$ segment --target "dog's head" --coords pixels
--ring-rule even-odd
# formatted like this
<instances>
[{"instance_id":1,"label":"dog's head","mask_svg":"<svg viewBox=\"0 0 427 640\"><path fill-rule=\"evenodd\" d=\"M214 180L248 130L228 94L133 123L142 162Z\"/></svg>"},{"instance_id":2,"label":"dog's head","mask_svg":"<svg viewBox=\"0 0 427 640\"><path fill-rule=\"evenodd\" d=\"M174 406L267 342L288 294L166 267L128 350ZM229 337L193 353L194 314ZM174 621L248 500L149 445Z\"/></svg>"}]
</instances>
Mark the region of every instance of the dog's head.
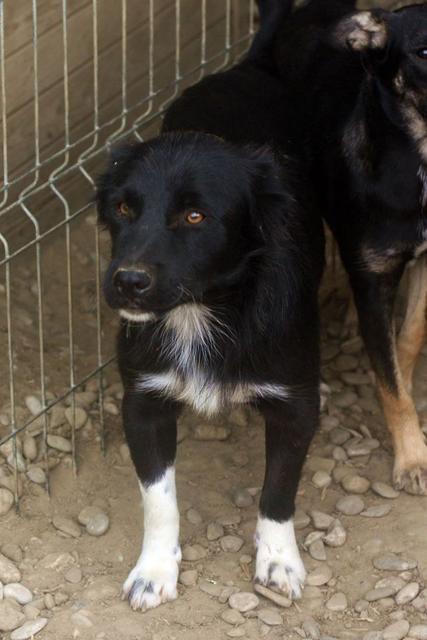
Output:
<instances>
[{"instance_id":1,"label":"dog's head","mask_svg":"<svg viewBox=\"0 0 427 640\"><path fill-rule=\"evenodd\" d=\"M112 240L112 258L104 279L104 290L107 302L113 308L120 310L122 316L135 321L148 320L190 300L209 301L209 295L236 285L250 268L250 262L263 246L263 232L257 212L267 209L272 200L282 197L280 171L270 151L234 147L213 136L197 133L172 133L163 135L151 141L127 146L113 150L108 169L98 182L97 201L100 222L109 228Z\"/></svg>"},{"instance_id":2,"label":"dog's head","mask_svg":"<svg viewBox=\"0 0 427 640\"><path fill-rule=\"evenodd\" d=\"M414 4L392 12L383 10L361 11L350 14L340 21L335 29L334 36L335 43L339 46L345 46L361 55L366 69L380 79L391 91L400 96L410 95L412 100L418 107L423 116L427 118L427 4Z\"/></svg>"}]
</instances>

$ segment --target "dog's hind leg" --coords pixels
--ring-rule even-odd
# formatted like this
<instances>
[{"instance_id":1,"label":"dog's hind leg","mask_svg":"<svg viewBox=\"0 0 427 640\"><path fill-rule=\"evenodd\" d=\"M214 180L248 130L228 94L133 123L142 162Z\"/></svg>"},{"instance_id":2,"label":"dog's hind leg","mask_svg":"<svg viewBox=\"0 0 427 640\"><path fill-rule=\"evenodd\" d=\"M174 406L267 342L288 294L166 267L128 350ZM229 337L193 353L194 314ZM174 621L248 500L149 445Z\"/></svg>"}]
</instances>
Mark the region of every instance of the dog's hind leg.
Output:
<instances>
[{"instance_id":1,"label":"dog's hind leg","mask_svg":"<svg viewBox=\"0 0 427 640\"><path fill-rule=\"evenodd\" d=\"M123 404L123 414L125 431L132 459L136 468L143 500L144 514L144 534L142 550L137 562L123 585L123 596L128 599L132 608L145 611L177 597L177 582L181 553L179 545L179 516L176 498L174 461L176 452L176 409L174 405L134 392L125 392Z\"/></svg>"},{"instance_id":2,"label":"dog's hind leg","mask_svg":"<svg viewBox=\"0 0 427 640\"><path fill-rule=\"evenodd\" d=\"M412 378L416 360L427 336L427 256L421 256L408 270L408 289L407 304L405 316L398 338L398 358L404 385L410 394L412 387Z\"/></svg>"},{"instance_id":3,"label":"dog's hind leg","mask_svg":"<svg viewBox=\"0 0 427 640\"><path fill-rule=\"evenodd\" d=\"M257 548L255 581L264 585L279 589L292 598L300 598L305 578L305 569L299 553L294 531L293 517L295 506L295 498L301 471L309 445L317 423L318 405L318 391L313 389L312 399L273 403L260 407L266 422L266 467L255 539Z\"/></svg>"},{"instance_id":4,"label":"dog's hind leg","mask_svg":"<svg viewBox=\"0 0 427 640\"><path fill-rule=\"evenodd\" d=\"M393 318L394 303L398 284L401 276L401 269L385 274L355 272L350 275L359 316L360 329L376 376L379 394L381 399L387 425L392 437L395 456L393 475L395 487L417 494L427 494L427 449L413 400L410 395L401 372L398 358Z\"/></svg>"}]
</instances>

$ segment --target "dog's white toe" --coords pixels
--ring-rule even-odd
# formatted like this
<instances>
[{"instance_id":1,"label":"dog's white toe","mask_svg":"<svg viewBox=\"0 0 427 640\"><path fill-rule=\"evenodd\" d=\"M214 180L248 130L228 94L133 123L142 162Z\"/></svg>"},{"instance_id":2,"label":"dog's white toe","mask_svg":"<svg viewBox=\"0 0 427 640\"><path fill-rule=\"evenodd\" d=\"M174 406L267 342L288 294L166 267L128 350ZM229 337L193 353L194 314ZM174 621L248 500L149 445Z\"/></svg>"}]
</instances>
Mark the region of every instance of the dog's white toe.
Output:
<instances>
[{"instance_id":1,"label":"dog's white toe","mask_svg":"<svg viewBox=\"0 0 427 640\"><path fill-rule=\"evenodd\" d=\"M177 598L177 583L179 567L179 553L160 557L149 559L142 554L136 565L130 573L123 586L123 597L128 599L132 609L145 611Z\"/></svg>"}]
</instances>

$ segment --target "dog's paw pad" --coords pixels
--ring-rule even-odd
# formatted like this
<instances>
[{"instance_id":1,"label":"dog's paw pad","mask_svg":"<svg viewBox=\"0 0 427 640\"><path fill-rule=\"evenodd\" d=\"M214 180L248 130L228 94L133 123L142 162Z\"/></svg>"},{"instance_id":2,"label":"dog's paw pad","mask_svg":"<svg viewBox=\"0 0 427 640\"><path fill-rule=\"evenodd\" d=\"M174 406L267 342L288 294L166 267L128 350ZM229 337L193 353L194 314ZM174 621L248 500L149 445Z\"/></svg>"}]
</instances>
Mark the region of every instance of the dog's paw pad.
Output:
<instances>
[{"instance_id":1,"label":"dog's paw pad","mask_svg":"<svg viewBox=\"0 0 427 640\"><path fill-rule=\"evenodd\" d=\"M177 588L178 566L175 558L165 560L161 561L147 562L141 559L130 573L123 586L122 593L123 599L128 599L130 605L132 609L145 611L177 598Z\"/></svg>"},{"instance_id":2,"label":"dog's paw pad","mask_svg":"<svg viewBox=\"0 0 427 640\"><path fill-rule=\"evenodd\" d=\"M403 490L412 495L427 495L427 467L421 466L416 466L410 469L397 469L394 473L394 485L397 490Z\"/></svg>"}]
</instances>

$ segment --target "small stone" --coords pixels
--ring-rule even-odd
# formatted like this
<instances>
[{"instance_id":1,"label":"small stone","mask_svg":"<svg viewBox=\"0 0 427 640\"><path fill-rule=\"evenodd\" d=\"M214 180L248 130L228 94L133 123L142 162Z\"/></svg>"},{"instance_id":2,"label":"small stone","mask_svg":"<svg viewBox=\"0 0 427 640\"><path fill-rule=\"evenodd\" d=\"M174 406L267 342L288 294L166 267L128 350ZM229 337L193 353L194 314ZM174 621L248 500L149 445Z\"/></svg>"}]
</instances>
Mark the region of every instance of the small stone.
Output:
<instances>
[{"instance_id":1,"label":"small stone","mask_svg":"<svg viewBox=\"0 0 427 640\"><path fill-rule=\"evenodd\" d=\"M59 591L55 593L54 597L55 605L60 606L66 603L69 599L69 598L68 594Z\"/></svg>"},{"instance_id":2,"label":"small stone","mask_svg":"<svg viewBox=\"0 0 427 640\"><path fill-rule=\"evenodd\" d=\"M66 408L64 414L66 419L72 428L75 423L75 429L78 430L82 428L86 424L88 417L87 412L81 407L76 406L74 412L72 407Z\"/></svg>"},{"instance_id":3,"label":"small stone","mask_svg":"<svg viewBox=\"0 0 427 640\"><path fill-rule=\"evenodd\" d=\"M76 538L81 536L81 530L78 524L71 519L63 516L55 515L52 520L52 523L55 528L68 536Z\"/></svg>"},{"instance_id":4,"label":"small stone","mask_svg":"<svg viewBox=\"0 0 427 640\"><path fill-rule=\"evenodd\" d=\"M37 444L35 438L29 435L26 435L23 441L23 455L28 461L32 461L36 459L37 455Z\"/></svg>"},{"instance_id":5,"label":"small stone","mask_svg":"<svg viewBox=\"0 0 427 640\"><path fill-rule=\"evenodd\" d=\"M420 590L419 584L415 582L411 582L404 587L396 594L395 598L396 602L399 606L403 606L407 604L413 600L418 594Z\"/></svg>"},{"instance_id":6,"label":"small stone","mask_svg":"<svg viewBox=\"0 0 427 640\"><path fill-rule=\"evenodd\" d=\"M23 457L21 452L17 449L16 454L12 451L7 457L7 463L12 469L16 468L18 472L23 473L26 471L26 463Z\"/></svg>"},{"instance_id":7,"label":"small stone","mask_svg":"<svg viewBox=\"0 0 427 640\"><path fill-rule=\"evenodd\" d=\"M315 487L321 489L323 489L329 487L332 481L332 480L331 476L326 472L321 470L316 472L315 473L312 478L312 482Z\"/></svg>"},{"instance_id":8,"label":"small stone","mask_svg":"<svg viewBox=\"0 0 427 640\"><path fill-rule=\"evenodd\" d=\"M326 608L331 611L340 612L346 609L348 605L346 596L343 592L338 592L333 595L326 603Z\"/></svg>"},{"instance_id":9,"label":"small stone","mask_svg":"<svg viewBox=\"0 0 427 640\"><path fill-rule=\"evenodd\" d=\"M309 617L302 623L302 628L305 634L305 636L311 640L320 640L321 636L321 630L318 624L313 618Z\"/></svg>"},{"instance_id":10,"label":"small stone","mask_svg":"<svg viewBox=\"0 0 427 640\"><path fill-rule=\"evenodd\" d=\"M192 508L191 508L187 511L186 515L188 522L189 522L194 525L200 525L203 521L203 520L200 514L196 509Z\"/></svg>"},{"instance_id":11,"label":"small stone","mask_svg":"<svg viewBox=\"0 0 427 640\"><path fill-rule=\"evenodd\" d=\"M322 564L308 574L307 579L307 584L310 586L322 586L328 583L333 576L332 569L326 564Z\"/></svg>"},{"instance_id":12,"label":"small stone","mask_svg":"<svg viewBox=\"0 0 427 640\"><path fill-rule=\"evenodd\" d=\"M10 631L17 628L21 624L24 622L25 618L24 614L20 611L16 604L9 600L2 600L0 603L0 631Z\"/></svg>"},{"instance_id":13,"label":"small stone","mask_svg":"<svg viewBox=\"0 0 427 640\"><path fill-rule=\"evenodd\" d=\"M72 451L72 446L70 441L65 438L61 436L52 434L48 434L47 439L48 446L62 452L69 453Z\"/></svg>"},{"instance_id":14,"label":"small stone","mask_svg":"<svg viewBox=\"0 0 427 640\"><path fill-rule=\"evenodd\" d=\"M193 562L201 559L205 557L207 553L206 549L198 544L193 545L185 545L182 552L182 560Z\"/></svg>"},{"instance_id":15,"label":"small stone","mask_svg":"<svg viewBox=\"0 0 427 640\"><path fill-rule=\"evenodd\" d=\"M333 521L333 522L328 529L326 536L323 539L325 544L331 547L339 547L344 545L346 541L347 537L346 531L340 521L337 519Z\"/></svg>"},{"instance_id":16,"label":"small stone","mask_svg":"<svg viewBox=\"0 0 427 640\"><path fill-rule=\"evenodd\" d=\"M283 622L282 616L280 614L276 609L267 608L258 610L258 619L265 624L269 626L274 626L281 625Z\"/></svg>"},{"instance_id":17,"label":"small stone","mask_svg":"<svg viewBox=\"0 0 427 640\"><path fill-rule=\"evenodd\" d=\"M231 430L230 428L224 425L219 425L206 423L204 424L198 424L195 428L193 434L194 439L198 440L207 441L217 440L221 441L225 440L230 436Z\"/></svg>"},{"instance_id":18,"label":"small stone","mask_svg":"<svg viewBox=\"0 0 427 640\"><path fill-rule=\"evenodd\" d=\"M0 516L6 515L14 504L14 497L11 491L4 488L0 488Z\"/></svg>"},{"instance_id":19,"label":"small stone","mask_svg":"<svg viewBox=\"0 0 427 640\"><path fill-rule=\"evenodd\" d=\"M363 640L383 640L382 632L378 631L369 631L368 633L363 636Z\"/></svg>"},{"instance_id":20,"label":"small stone","mask_svg":"<svg viewBox=\"0 0 427 640\"><path fill-rule=\"evenodd\" d=\"M20 583L10 583L4 586L4 597L13 599L21 605L25 605L31 602L33 598L31 591Z\"/></svg>"},{"instance_id":21,"label":"small stone","mask_svg":"<svg viewBox=\"0 0 427 640\"><path fill-rule=\"evenodd\" d=\"M344 477L341 484L345 491L354 494L364 494L369 490L370 486L370 481L363 477L358 475L349 475Z\"/></svg>"},{"instance_id":22,"label":"small stone","mask_svg":"<svg viewBox=\"0 0 427 640\"><path fill-rule=\"evenodd\" d=\"M205 593L213 597L218 598L221 594L223 590L223 586L220 583L208 580L202 580L199 584L199 589Z\"/></svg>"},{"instance_id":23,"label":"small stone","mask_svg":"<svg viewBox=\"0 0 427 640\"><path fill-rule=\"evenodd\" d=\"M426 625L418 624L420 625L415 625L410 628L409 635L410 637L415 639L416 640L427 640L427 625Z\"/></svg>"},{"instance_id":24,"label":"small stone","mask_svg":"<svg viewBox=\"0 0 427 640\"><path fill-rule=\"evenodd\" d=\"M326 561L326 553L325 548L323 540L318 539L320 540L316 540L309 545L308 548L309 553L312 558L319 561Z\"/></svg>"},{"instance_id":25,"label":"small stone","mask_svg":"<svg viewBox=\"0 0 427 640\"><path fill-rule=\"evenodd\" d=\"M119 448L120 455L122 460L124 464L129 464L131 460L131 457L129 447L126 443L122 443Z\"/></svg>"},{"instance_id":26,"label":"small stone","mask_svg":"<svg viewBox=\"0 0 427 640\"><path fill-rule=\"evenodd\" d=\"M239 489L235 491L233 497L233 501L236 506L240 508L250 507L253 503L253 498L246 489Z\"/></svg>"},{"instance_id":27,"label":"small stone","mask_svg":"<svg viewBox=\"0 0 427 640\"><path fill-rule=\"evenodd\" d=\"M262 585L255 582L254 587L254 591L255 591L262 596L270 600L279 606L284 608L288 608L292 605L292 601L285 596Z\"/></svg>"},{"instance_id":28,"label":"small stone","mask_svg":"<svg viewBox=\"0 0 427 640\"><path fill-rule=\"evenodd\" d=\"M340 392L333 394L332 399L332 404L337 407L342 408L348 408L357 402L358 398L357 394L350 390L345 390Z\"/></svg>"},{"instance_id":29,"label":"small stone","mask_svg":"<svg viewBox=\"0 0 427 640\"><path fill-rule=\"evenodd\" d=\"M119 415L119 410L117 406L114 402L110 401L106 401L103 405L105 411L111 415L115 416Z\"/></svg>"},{"instance_id":30,"label":"small stone","mask_svg":"<svg viewBox=\"0 0 427 640\"><path fill-rule=\"evenodd\" d=\"M329 434L329 438L332 444L340 446L349 440L351 436L349 432L343 429L338 427L331 430Z\"/></svg>"},{"instance_id":31,"label":"small stone","mask_svg":"<svg viewBox=\"0 0 427 640\"><path fill-rule=\"evenodd\" d=\"M101 536L105 534L109 528L110 524L109 518L104 512L100 511L92 516L86 525L86 530L89 535L97 537Z\"/></svg>"},{"instance_id":32,"label":"small stone","mask_svg":"<svg viewBox=\"0 0 427 640\"><path fill-rule=\"evenodd\" d=\"M339 426L339 421L337 417L333 416L326 415L321 418L321 426L322 430L329 432L333 429Z\"/></svg>"},{"instance_id":33,"label":"small stone","mask_svg":"<svg viewBox=\"0 0 427 640\"><path fill-rule=\"evenodd\" d=\"M93 623L89 618L89 613L83 609L71 615L71 620L73 624L79 627L88 628L93 627Z\"/></svg>"},{"instance_id":34,"label":"small stone","mask_svg":"<svg viewBox=\"0 0 427 640\"><path fill-rule=\"evenodd\" d=\"M34 482L36 484L45 484L46 480L46 475L43 469L39 467L31 467L27 472L27 477L28 477L30 481Z\"/></svg>"},{"instance_id":35,"label":"small stone","mask_svg":"<svg viewBox=\"0 0 427 640\"><path fill-rule=\"evenodd\" d=\"M300 530L305 528L306 527L310 524L310 517L303 511L299 509L297 509L294 516L294 527L296 530Z\"/></svg>"},{"instance_id":36,"label":"small stone","mask_svg":"<svg viewBox=\"0 0 427 640\"><path fill-rule=\"evenodd\" d=\"M341 463L347 461L348 457L346 452L343 448L339 446L335 446L332 452L332 456L335 461Z\"/></svg>"},{"instance_id":37,"label":"small stone","mask_svg":"<svg viewBox=\"0 0 427 640\"><path fill-rule=\"evenodd\" d=\"M243 539L237 536L231 535L223 536L220 541L221 547L225 552L229 552L234 553L239 551L242 547L244 543Z\"/></svg>"},{"instance_id":38,"label":"small stone","mask_svg":"<svg viewBox=\"0 0 427 640\"><path fill-rule=\"evenodd\" d=\"M310 513L313 523L314 527L319 530L323 531L328 529L334 521L334 518L327 514L323 512L315 510L312 510Z\"/></svg>"},{"instance_id":39,"label":"small stone","mask_svg":"<svg viewBox=\"0 0 427 640\"><path fill-rule=\"evenodd\" d=\"M373 559L373 563L374 567L380 570L395 571L404 571L413 569L417 567L417 561L415 560L401 558L393 553L387 553L377 557Z\"/></svg>"},{"instance_id":40,"label":"small stone","mask_svg":"<svg viewBox=\"0 0 427 640\"><path fill-rule=\"evenodd\" d=\"M381 589L386 588L390 591L389 595L394 595L404 587L405 583L403 579L399 577L391 576L392 577L381 578L375 585L375 589Z\"/></svg>"},{"instance_id":41,"label":"small stone","mask_svg":"<svg viewBox=\"0 0 427 640\"><path fill-rule=\"evenodd\" d=\"M190 587L190 586L194 586L197 582L198 576L198 574L197 570L188 570L181 572L181 573L179 577L179 582L185 586Z\"/></svg>"},{"instance_id":42,"label":"small stone","mask_svg":"<svg viewBox=\"0 0 427 640\"><path fill-rule=\"evenodd\" d=\"M55 607L55 603L53 595L51 593L47 593L44 597L44 604L46 609L51 610Z\"/></svg>"},{"instance_id":43,"label":"small stone","mask_svg":"<svg viewBox=\"0 0 427 640\"><path fill-rule=\"evenodd\" d=\"M34 636L42 630L46 625L48 621L46 618L40 618L28 622L23 625L12 632L11 637L10 635L11 640L32 640Z\"/></svg>"},{"instance_id":44,"label":"small stone","mask_svg":"<svg viewBox=\"0 0 427 640\"><path fill-rule=\"evenodd\" d=\"M387 484L382 482L377 481L372 483L372 489L375 493L384 498L390 499L394 499L399 497L400 493L394 489L394 488Z\"/></svg>"},{"instance_id":45,"label":"small stone","mask_svg":"<svg viewBox=\"0 0 427 640\"><path fill-rule=\"evenodd\" d=\"M221 619L228 624L233 625L240 625L244 623L245 619L241 613L236 609L226 609L221 615Z\"/></svg>"},{"instance_id":46,"label":"small stone","mask_svg":"<svg viewBox=\"0 0 427 640\"><path fill-rule=\"evenodd\" d=\"M240 512L236 511L234 512L230 512L223 514L218 518L218 522L224 526L227 527L236 525L240 524L241 520L241 517Z\"/></svg>"},{"instance_id":47,"label":"small stone","mask_svg":"<svg viewBox=\"0 0 427 640\"><path fill-rule=\"evenodd\" d=\"M18 563L22 562L23 556L22 550L20 546L14 543L6 543L0 548L4 556L13 562Z\"/></svg>"},{"instance_id":48,"label":"small stone","mask_svg":"<svg viewBox=\"0 0 427 640\"><path fill-rule=\"evenodd\" d=\"M390 504L382 504L378 505L372 506L361 512L361 516L372 518L378 518L383 517L389 514L392 508Z\"/></svg>"},{"instance_id":49,"label":"small stone","mask_svg":"<svg viewBox=\"0 0 427 640\"><path fill-rule=\"evenodd\" d=\"M228 603L231 608L239 611L242 613L249 611L256 608L259 603L259 598L255 594L248 592L240 592L230 596Z\"/></svg>"},{"instance_id":50,"label":"small stone","mask_svg":"<svg viewBox=\"0 0 427 640\"><path fill-rule=\"evenodd\" d=\"M339 499L336 504L336 509L341 513L348 516L360 514L364 509L365 506L363 500L357 495L349 495Z\"/></svg>"},{"instance_id":51,"label":"small stone","mask_svg":"<svg viewBox=\"0 0 427 640\"><path fill-rule=\"evenodd\" d=\"M342 354L335 359L334 363L336 370L341 372L348 371L354 371L358 366L359 361L355 356L348 354Z\"/></svg>"},{"instance_id":52,"label":"small stone","mask_svg":"<svg viewBox=\"0 0 427 640\"><path fill-rule=\"evenodd\" d=\"M7 557L0 553L0 581L6 584L11 583L16 583L21 581L21 574L19 570Z\"/></svg>"},{"instance_id":53,"label":"small stone","mask_svg":"<svg viewBox=\"0 0 427 640\"><path fill-rule=\"evenodd\" d=\"M245 629L241 627L236 627L227 632L227 636L233 638L238 638L242 637L246 635Z\"/></svg>"},{"instance_id":54,"label":"small stone","mask_svg":"<svg viewBox=\"0 0 427 640\"><path fill-rule=\"evenodd\" d=\"M40 615L40 609L36 607L33 604L23 605L23 612L27 620L36 620Z\"/></svg>"},{"instance_id":55,"label":"small stone","mask_svg":"<svg viewBox=\"0 0 427 640\"><path fill-rule=\"evenodd\" d=\"M33 416L36 416L42 412L43 408L41 401L35 396L33 396L29 395L31 396L26 396L24 400L25 404L30 412Z\"/></svg>"},{"instance_id":56,"label":"small stone","mask_svg":"<svg viewBox=\"0 0 427 640\"><path fill-rule=\"evenodd\" d=\"M409 630L410 626L409 622L406 620L400 620L388 626L383 630L382 635L382 640L402 640L407 634Z\"/></svg>"},{"instance_id":57,"label":"small stone","mask_svg":"<svg viewBox=\"0 0 427 640\"><path fill-rule=\"evenodd\" d=\"M369 602L367 600L363 599L359 600L355 603L354 608L357 613L362 613L362 612L367 610L369 606Z\"/></svg>"},{"instance_id":58,"label":"small stone","mask_svg":"<svg viewBox=\"0 0 427 640\"><path fill-rule=\"evenodd\" d=\"M68 582L72 584L77 584L81 582L82 578L82 572L80 568L76 567L71 567L64 575L64 576L67 581Z\"/></svg>"},{"instance_id":59,"label":"small stone","mask_svg":"<svg viewBox=\"0 0 427 640\"><path fill-rule=\"evenodd\" d=\"M385 587L376 588L369 591L365 595L365 599L369 602L375 602L384 598L387 598L394 595L394 591L392 587L383 586Z\"/></svg>"},{"instance_id":60,"label":"small stone","mask_svg":"<svg viewBox=\"0 0 427 640\"><path fill-rule=\"evenodd\" d=\"M209 541L213 541L218 539L222 537L224 534L224 529L222 525L220 523L216 522L212 522L208 524L207 529L206 536Z\"/></svg>"},{"instance_id":61,"label":"small stone","mask_svg":"<svg viewBox=\"0 0 427 640\"><path fill-rule=\"evenodd\" d=\"M326 473L331 474L335 465L334 461L328 458L324 458L317 456L310 456L307 460L306 465L307 469L313 472L321 471L325 471Z\"/></svg>"}]
</instances>

